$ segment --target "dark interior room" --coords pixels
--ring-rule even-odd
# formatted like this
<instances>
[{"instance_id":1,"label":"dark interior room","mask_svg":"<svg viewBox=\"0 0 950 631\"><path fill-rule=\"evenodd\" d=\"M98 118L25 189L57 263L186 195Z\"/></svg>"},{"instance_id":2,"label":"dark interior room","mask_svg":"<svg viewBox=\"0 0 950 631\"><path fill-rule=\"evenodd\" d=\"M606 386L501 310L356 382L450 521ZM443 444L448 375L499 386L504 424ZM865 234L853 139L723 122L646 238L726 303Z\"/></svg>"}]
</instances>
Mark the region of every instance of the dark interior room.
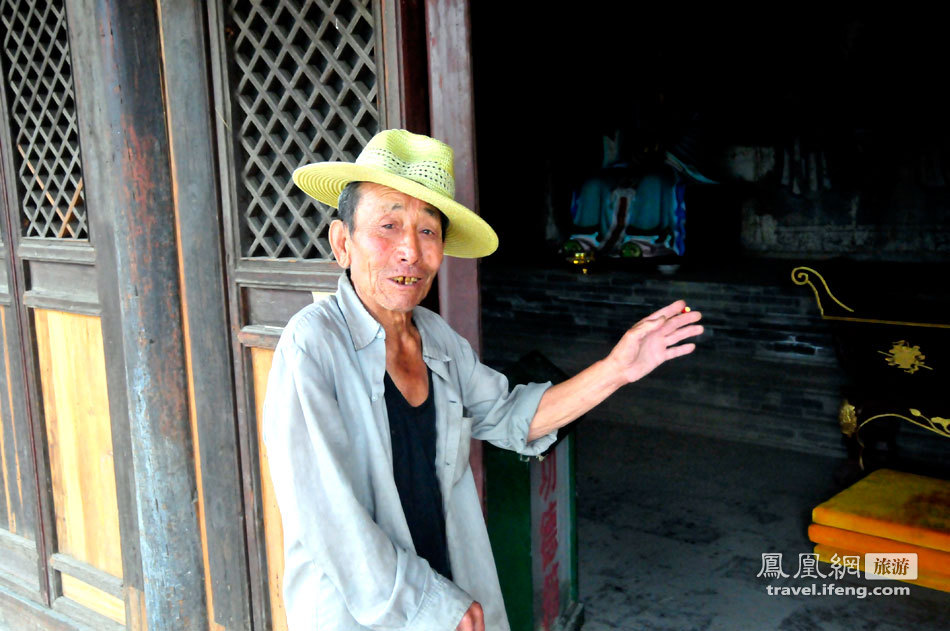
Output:
<instances>
[{"instance_id":1,"label":"dark interior room","mask_svg":"<svg viewBox=\"0 0 950 631\"><path fill-rule=\"evenodd\" d=\"M477 3L472 8L479 208L501 237L499 252L481 262L484 358L504 371L535 350L570 375L605 355L627 327L678 297L703 312L706 328L696 352L627 387L575 424L580 598L586 609L585 629L942 629L947 593L914 585L908 596L773 596L768 585L801 585L800 580L758 578L765 553L784 553L786 569L815 547L808 530L813 508L880 467L948 480L945 381L940 370L950 349L947 272L950 267L950 147L948 94L941 84L948 43L936 20L907 9L733 13L681 6L659 9L624 3L590 3L570 11L511 2L499 13ZM874 418L862 445L841 432L849 405L860 423ZM670 186L672 206L646 188L650 178ZM636 200L655 200L661 210L653 214ZM673 227L657 227L666 212Z\"/></svg>"}]
</instances>

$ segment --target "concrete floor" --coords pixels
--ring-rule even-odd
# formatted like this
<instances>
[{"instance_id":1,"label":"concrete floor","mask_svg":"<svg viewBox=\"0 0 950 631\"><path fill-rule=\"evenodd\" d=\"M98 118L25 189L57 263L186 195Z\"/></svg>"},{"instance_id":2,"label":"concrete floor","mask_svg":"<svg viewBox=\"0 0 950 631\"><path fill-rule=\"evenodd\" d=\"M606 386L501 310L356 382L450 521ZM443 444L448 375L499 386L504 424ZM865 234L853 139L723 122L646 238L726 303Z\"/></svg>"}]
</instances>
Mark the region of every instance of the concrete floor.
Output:
<instances>
[{"instance_id":1,"label":"concrete floor","mask_svg":"<svg viewBox=\"0 0 950 631\"><path fill-rule=\"evenodd\" d=\"M784 596L767 594L767 585L792 587L828 583L844 586L907 585L848 577L840 580L792 578L798 568L798 554L813 551L806 532L812 507L836 493L833 472L840 461L834 458L609 422L588 418L577 426L577 496L580 598L587 613L583 631L628 630L854 630L950 629L950 594L911 585L909 596ZM762 567L762 553L782 553L786 579L756 578ZM822 563L818 569L826 574L828 566Z\"/></svg>"}]
</instances>

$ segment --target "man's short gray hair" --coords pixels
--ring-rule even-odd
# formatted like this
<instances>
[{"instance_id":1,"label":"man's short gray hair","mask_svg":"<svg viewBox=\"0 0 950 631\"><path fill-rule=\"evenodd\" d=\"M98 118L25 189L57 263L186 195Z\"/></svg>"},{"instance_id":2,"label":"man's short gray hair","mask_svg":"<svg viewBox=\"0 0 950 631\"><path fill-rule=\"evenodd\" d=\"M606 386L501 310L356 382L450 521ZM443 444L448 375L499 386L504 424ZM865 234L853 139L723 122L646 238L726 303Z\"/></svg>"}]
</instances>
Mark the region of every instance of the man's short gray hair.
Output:
<instances>
[{"instance_id":1,"label":"man's short gray hair","mask_svg":"<svg viewBox=\"0 0 950 631\"><path fill-rule=\"evenodd\" d=\"M360 181L354 181L345 186L338 199L338 218L344 222L351 233L355 230L355 212L359 202L360 196L360 185L364 183ZM442 233L442 239L444 242L449 224L449 218L443 213L439 211Z\"/></svg>"}]
</instances>

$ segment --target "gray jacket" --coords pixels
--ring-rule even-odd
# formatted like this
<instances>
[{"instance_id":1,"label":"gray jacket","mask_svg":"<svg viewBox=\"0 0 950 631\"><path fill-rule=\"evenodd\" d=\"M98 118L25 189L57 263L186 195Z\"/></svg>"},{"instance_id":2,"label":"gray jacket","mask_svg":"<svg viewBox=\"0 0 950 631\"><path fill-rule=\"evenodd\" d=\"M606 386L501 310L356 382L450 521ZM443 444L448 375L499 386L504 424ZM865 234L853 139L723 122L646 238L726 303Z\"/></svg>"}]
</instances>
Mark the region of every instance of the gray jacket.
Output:
<instances>
[{"instance_id":1,"label":"gray jacket","mask_svg":"<svg viewBox=\"0 0 950 631\"><path fill-rule=\"evenodd\" d=\"M474 599L483 605L487 631L509 630L485 524L468 459L471 436L528 455L536 455L554 443L556 432L526 444L528 426L549 383L518 385L509 394L507 378L480 363L469 344L433 312L418 306L412 316L422 338L423 358L432 373L436 415L436 468L444 503L448 549L454 581L446 580L416 555L392 473L392 455L384 395L385 331L363 306L345 273L334 296L300 310L288 323L276 348L263 409L263 432L275 494L282 518L285 558L284 599L290 630L412 629L422 631L452 631Z\"/></svg>"}]
</instances>

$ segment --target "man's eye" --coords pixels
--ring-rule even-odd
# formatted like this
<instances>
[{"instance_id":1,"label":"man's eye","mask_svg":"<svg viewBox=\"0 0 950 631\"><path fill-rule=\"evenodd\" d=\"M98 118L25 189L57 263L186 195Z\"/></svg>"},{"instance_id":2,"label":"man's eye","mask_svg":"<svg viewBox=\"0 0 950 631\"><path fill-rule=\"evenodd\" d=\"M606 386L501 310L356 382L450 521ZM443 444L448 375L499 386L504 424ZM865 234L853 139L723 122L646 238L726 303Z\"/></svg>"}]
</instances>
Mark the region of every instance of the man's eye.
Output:
<instances>
[{"instance_id":1,"label":"man's eye","mask_svg":"<svg viewBox=\"0 0 950 631\"><path fill-rule=\"evenodd\" d=\"M387 224L385 224L381 226L386 229L390 229L394 227L394 224L390 223Z\"/></svg>"}]
</instances>

